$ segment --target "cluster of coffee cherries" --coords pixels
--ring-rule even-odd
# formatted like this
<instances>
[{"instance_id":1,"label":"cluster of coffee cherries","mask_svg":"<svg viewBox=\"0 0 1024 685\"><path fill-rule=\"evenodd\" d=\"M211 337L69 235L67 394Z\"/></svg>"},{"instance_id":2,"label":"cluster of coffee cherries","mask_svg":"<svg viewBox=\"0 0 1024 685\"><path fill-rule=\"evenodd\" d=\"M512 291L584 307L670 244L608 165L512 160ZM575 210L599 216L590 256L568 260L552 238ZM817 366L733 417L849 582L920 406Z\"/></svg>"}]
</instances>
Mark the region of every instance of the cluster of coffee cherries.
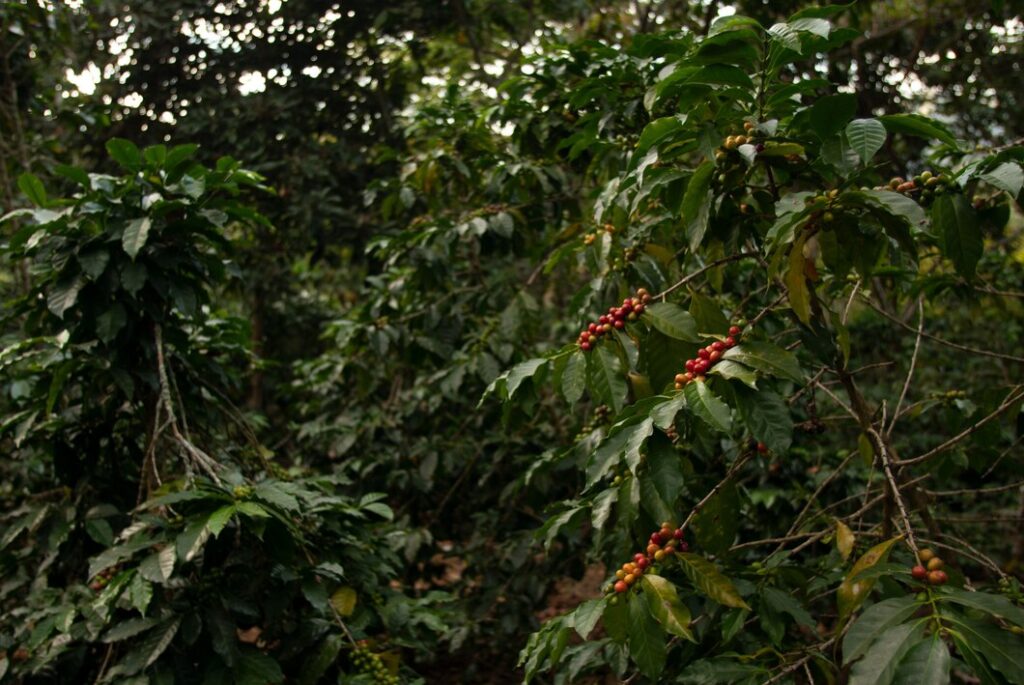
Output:
<instances>
[{"instance_id":1,"label":"cluster of coffee cherries","mask_svg":"<svg viewBox=\"0 0 1024 685\"><path fill-rule=\"evenodd\" d=\"M726 350L736 346L742 329L740 325L732 325L729 329L729 335L723 341L716 341L699 350L695 359L690 359L685 362L686 371L675 376L675 389L679 390L692 381L705 381L704 375L719 361Z\"/></svg>"},{"instance_id":2,"label":"cluster of coffee cherries","mask_svg":"<svg viewBox=\"0 0 1024 685\"><path fill-rule=\"evenodd\" d=\"M89 588L97 593L103 590L109 583L118 570L118 566L112 566L98 573L89 584Z\"/></svg>"},{"instance_id":3,"label":"cluster of coffee cherries","mask_svg":"<svg viewBox=\"0 0 1024 685\"><path fill-rule=\"evenodd\" d=\"M616 230L613 224L607 223L591 232L584 234L583 239L584 244L589 246L595 242L600 235L601 231L602 231L608 234L614 234Z\"/></svg>"},{"instance_id":4,"label":"cluster of coffee cherries","mask_svg":"<svg viewBox=\"0 0 1024 685\"><path fill-rule=\"evenodd\" d=\"M943 585L949 580L946 572L942 570L945 562L930 549L926 548L919 551L918 556L921 564L915 565L911 570L911 576L918 581L927 581L930 585L937 586Z\"/></svg>"},{"instance_id":5,"label":"cluster of coffee cherries","mask_svg":"<svg viewBox=\"0 0 1024 685\"><path fill-rule=\"evenodd\" d=\"M611 411L608 406L603 404L595 407L593 415L581 428L577 437L578 441L584 438L595 430L600 426L606 423L611 416Z\"/></svg>"},{"instance_id":6,"label":"cluster of coffee cherries","mask_svg":"<svg viewBox=\"0 0 1024 685\"><path fill-rule=\"evenodd\" d=\"M652 296L645 288L639 288L634 297L624 299L621 306L614 306L610 307L607 314L600 316L597 322L592 322L580 334L577 342L579 347L584 351L589 351L603 335L610 333L614 329L623 329L627 321L636 321L644 311Z\"/></svg>"},{"instance_id":7,"label":"cluster of coffee cherries","mask_svg":"<svg viewBox=\"0 0 1024 685\"><path fill-rule=\"evenodd\" d=\"M934 197L954 190L956 185L952 178L943 173L933 174L930 170L926 170L909 180L899 177L893 177L888 184L889 189L909 197L919 192L919 200L924 204L928 204Z\"/></svg>"},{"instance_id":8,"label":"cluster of coffee cherries","mask_svg":"<svg viewBox=\"0 0 1024 685\"><path fill-rule=\"evenodd\" d=\"M371 677L372 682L387 685L397 685L401 682L396 676L391 675L379 655L370 650L367 641L361 639L353 650L351 657L353 664L359 673L367 675Z\"/></svg>"},{"instance_id":9,"label":"cluster of coffee cherries","mask_svg":"<svg viewBox=\"0 0 1024 685\"><path fill-rule=\"evenodd\" d=\"M617 579L610 589L613 593L621 593L625 592L640 579L645 572L649 572L654 564L677 552L686 552L689 548L684 538L684 531L680 528L673 529L671 522L663 522L659 530L652 532L645 552L637 552L634 556L632 562L625 563L615 574Z\"/></svg>"}]
</instances>

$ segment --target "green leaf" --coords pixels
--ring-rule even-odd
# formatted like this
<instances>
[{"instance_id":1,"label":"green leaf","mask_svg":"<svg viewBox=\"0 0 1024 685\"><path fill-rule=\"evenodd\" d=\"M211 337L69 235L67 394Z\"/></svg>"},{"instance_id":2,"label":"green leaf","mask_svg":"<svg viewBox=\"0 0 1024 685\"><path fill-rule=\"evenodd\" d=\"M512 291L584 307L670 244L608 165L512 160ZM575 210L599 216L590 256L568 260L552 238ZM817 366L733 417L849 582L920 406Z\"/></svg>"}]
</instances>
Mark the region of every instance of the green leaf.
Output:
<instances>
[{"instance_id":1,"label":"green leaf","mask_svg":"<svg viewBox=\"0 0 1024 685\"><path fill-rule=\"evenodd\" d=\"M811 313L810 304L810 293L805 272L805 259L803 251L807 233L801 233L792 245L788 258L788 265L785 277L788 299L791 307L801 322L808 324Z\"/></svg>"},{"instance_id":2,"label":"green leaf","mask_svg":"<svg viewBox=\"0 0 1024 685\"><path fill-rule=\"evenodd\" d=\"M688 342L700 342L696 322L692 315L681 307L672 303L658 302L647 306L643 315L644 321L660 332L672 338Z\"/></svg>"},{"instance_id":3,"label":"green leaf","mask_svg":"<svg viewBox=\"0 0 1024 685\"><path fill-rule=\"evenodd\" d=\"M152 585L144 579L141 574L135 573L128 588L128 597L131 604L144 617L153 595Z\"/></svg>"},{"instance_id":4,"label":"green leaf","mask_svg":"<svg viewBox=\"0 0 1024 685\"><path fill-rule=\"evenodd\" d=\"M1024 627L1024 610L1002 595L997 595L980 592L970 592L950 586L939 599L982 611L1007 620L1019 626Z\"/></svg>"},{"instance_id":5,"label":"green leaf","mask_svg":"<svg viewBox=\"0 0 1024 685\"><path fill-rule=\"evenodd\" d=\"M270 656L255 650L247 650L243 655L234 674L234 685L276 685L285 681L285 677L278 662Z\"/></svg>"},{"instance_id":6,"label":"green leaf","mask_svg":"<svg viewBox=\"0 0 1024 685\"><path fill-rule=\"evenodd\" d=\"M168 545L157 552L150 555L140 564L140 573L149 581L162 584L169 580L173 572L176 559L176 549L174 545Z\"/></svg>"},{"instance_id":7,"label":"green leaf","mask_svg":"<svg viewBox=\"0 0 1024 685\"><path fill-rule=\"evenodd\" d=\"M578 606L571 614L571 624L575 629L580 638L586 640L602 616L607 599L592 599L584 602Z\"/></svg>"},{"instance_id":8,"label":"green leaf","mask_svg":"<svg viewBox=\"0 0 1024 685\"><path fill-rule=\"evenodd\" d=\"M712 299L694 291L691 295L689 311L696 322L698 330L701 334L718 334L725 335L729 328L729 322L723 313L720 306Z\"/></svg>"},{"instance_id":9,"label":"green leaf","mask_svg":"<svg viewBox=\"0 0 1024 685\"><path fill-rule=\"evenodd\" d=\"M847 138L851 146L857 153L863 163L867 164L884 144L887 136L885 127L881 122L873 118L866 119L855 119L848 124L845 130Z\"/></svg>"},{"instance_id":10,"label":"green leaf","mask_svg":"<svg viewBox=\"0 0 1024 685\"><path fill-rule=\"evenodd\" d=\"M227 505L218 509L211 514L208 522L210 533L214 538L218 537L220 533L236 513L237 509L234 505Z\"/></svg>"},{"instance_id":11,"label":"green leaf","mask_svg":"<svg viewBox=\"0 0 1024 685\"><path fill-rule=\"evenodd\" d=\"M918 622L895 625L885 631L866 653L864 658L856 662L852 668L849 685L888 685L892 682L901 659L916 645L923 640L923 626Z\"/></svg>"},{"instance_id":12,"label":"green leaf","mask_svg":"<svg viewBox=\"0 0 1024 685\"><path fill-rule=\"evenodd\" d=\"M692 553L681 553L674 555L684 572L694 585L698 591L713 600L725 606L750 610L750 608L742 598L732 582L717 569L714 564L700 556Z\"/></svg>"},{"instance_id":13,"label":"green leaf","mask_svg":"<svg viewBox=\"0 0 1024 685\"><path fill-rule=\"evenodd\" d=\"M1024 684L1024 661L1020 658L1024 651L1024 636L1015 634L989 623L968 618L958 618L954 620L958 631L963 635L972 648L983 656L988 663L1011 682L1017 684Z\"/></svg>"},{"instance_id":14,"label":"green leaf","mask_svg":"<svg viewBox=\"0 0 1024 685\"><path fill-rule=\"evenodd\" d=\"M983 253L983 239L975 212L964 196L944 194L937 197L932 207L931 213L933 224L938 233L940 245L943 252L954 264L958 272L966 278L973 278L977 264Z\"/></svg>"},{"instance_id":15,"label":"green leaf","mask_svg":"<svg viewBox=\"0 0 1024 685\"><path fill-rule=\"evenodd\" d=\"M346 644L343 636L339 634L329 634L324 639L311 658L304 659L298 677L298 685L316 685L321 682L321 678L333 664L337 661L342 648Z\"/></svg>"},{"instance_id":16,"label":"green leaf","mask_svg":"<svg viewBox=\"0 0 1024 685\"><path fill-rule=\"evenodd\" d=\"M64 313L76 303L79 293L85 284L85 281L79 277L69 280L61 281L55 284L53 288L47 296L47 306L50 311L59 318L63 318Z\"/></svg>"},{"instance_id":17,"label":"green leaf","mask_svg":"<svg viewBox=\"0 0 1024 685\"><path fill-rule=\"evenodd\" d=\"M667 136L681 129L685 122L686 118L683 114L656 119L647 124L639 137L634 154L634 159L641 159L651 147Z\"/></svg>"},{"instance_id":18,"label":"green leaf","mask_svg":"<svg viewBox=\"0 0 1024 685\"><path fill-rule=\"evenodd\" d=\"M854 116L857 104L855 95L846 93L827 95L817 99L809 109L809 120L811 129L823 140L839 133Z\"/></svg>"},{"instance_id":19,"label":"green leaf","mask_svg":"<svg viewBox=\"0 0 1024 685\"><path fill-rule=\"evenodd\" d=\"M594 499L592 506L592 525L594 530L599 532L602 531L610 516L612 509L618 498L618 490L613 488L600 492Z\"/></svg>"},{"instance_id":20,"label":"green leaf","mask_svg":"<svg viewBox=\"0 0 1024 685\"><path fill-rule=\"evenodd\" d=\"M133 259L137 256L139 252L146 243L151 226L151 221L147 216L129 221L122 236L122 242L123 248L128 255Z\"/></svg>"},{"instance_id":21,"label":"green leaf","mask_svg":"<svg viewBox=\"0 0 1024 685\"><path fill-rule=\"evenodd\" d=\"M711 206L711 197L710 184L716 166L709 160L705 160L694 172L686 188L681 207L682 216L686 226L686 232L691 250L696 250L702 241L708 225Z\"/></svg>"},{"instance_id":22,"label":"green leaf","mask_svg":"<svg viewBox=\"0 0 1024 685\"><path fill-rule=\"evenodd\" d=\"M110 156L121 166L130 171L137 171L141 168L143 159L140 151L133 142L120 138L113 138L106 142L106 148Z\"/></svg>"},{"instance_id":23,"label":"green leaf","mask_svg":"<svg viewBox=\"0 0 1024 685\"><path fill-rule=\"evenodd\" d=\"M17 180L17 185L24 195L35 205L41 207L46 207L47 203L47 194L43 185L39 178L32 174L27 172L20 175Z\"/></svg>"},{"instance_id":24,"label":"green leaf","mask_svg":"<svg viewBox=\"0 0 1024 685\"><path fill-rule=\"evenodd\" d=\"M581 350L577 350L569 356L561 378L561 387L562 393L567 402L574 404L581 398L585 389L586 379L586 364L585 353Z\"/></svg>"},{"instance_id":25,"label":"green leaf","mask_svg":"<svg viewBox=\"0 0 1024 685\"><path fill-rule=\"evenodd\" d=\"M854 612L864 601L876 582L876 578L857 578L858 574L882 562L886 561L893 545L902 539L902 536L897 536L876 545L857 560L840 586L837 592L839 612L841 618L845 618Z\"/></svg>"},{"instance_id":26,"label":"green leaf","mask_svg":"<svg viewBox=\"0 0 1024 685\"><path fill-rule=\"evenodd\" d=\"M588 376L590 386L601 400L611 406L617 412L621 411L626 399L628 388L620 360L606 345L600 345L589 353Z\"/></svg>"},{"instance_id":27,"label":"green leaf","mask_svg":"<svg viewBox=\"0 0 1024 685\"><path fill-rule=\"evenodd\" d=\"M807 610L791 595L773 587L768 587L763 590L763 598L769 606L777 612L787 614L799 624L812 629L816 627L816 622Z\"/></svg>"},{"instance_id":28,"label":"green leaf","mask_svg":"<svg viewBox=\"0 0 1024 685\"><path fill-rule=\"evenodd\" d=\"M896 673L894 682L898 685L948 685L950 681L951 659L949 650L945 642L935 634L930 638L912 648L899 665Z\"/></svg>"},{"instance_id":29,"label":"green leaf","mask_svg":"<svg viewBox=\"0 0 1024 685\"><path fill-rule=\"evenodd\" d=\"M912 616L921 605L914 595L907 595L877 602L866 609L863 613L850 627L843 639L842 646L843 664L848 665L864 654L872 643L882 634L890 628L903 622Z\"/></svg>"},{"instance_id":30,"label":"green leaf","mask_svg":"<svg viewBox=\"0 0 1024 685\"><path fill-rule=\"evenodd\" d=\"M721 376L723 378L730 380L738 380L755 391L757 387L756 383L757 379L755 372L749 368L738 363L728 360L719 360L708 373Z\"/></svg>"},{"instance_id":31,"label":"green leaf","mask_svg":"<svg viewBox=\"0 0 1024 685\"><path fill-rule=\"evenodd\" d=\"M548 360L541 358L535 358L519 363L510 370L507 377L507 388L508 398L512 399L522 382L528 378L532 379L541 369L546 368Z\"/></svg>"},{"instance_id":32,"label":"green leaf","mask_svg":"<svg viewBox=\"0 0 1024 685\"><path fill-rule=\"evenodd\" d=\"M656 435L649 440L647 451L647 466L655 488L663 501L672 507L685 484L680 454L676 450L671 441L667 437Z\"/></svg>"},{"instance_id":33,"label":"green leaf","mask_svg":"<svg viewBox=\"0 0 1024 685\"><path fill-rule=\"evenodd\" d=\"M761 152L756 153L758 157L784 157L792 155L805 155L805 147L797 143L782 143L769 141L764 143L765 147Z\"/></svg>"},{"instance_id":34,"label":"green leaf","mask_svg":"<svg viewBox=\"0 0 1024 685\"><path fill-rule=\"evenodd\" d=\"M723 555L728 551L735 539L739 528L739 517L740 505L738 493L734 484L729 483L708 500L694 518L691 525L701 549L716 555Z\"/></svg>"},{"instance_id":35,"label":"green leaf","mask_svg":"<svg viewBox=\"0 0 1024 685\"><path fill-rule=\"evenodd\" d=\"M1024 183L1024 172L1019 164L1012 162L1004 162L994 169L990 171L980 174L978 177L993 186L1008 192L1011 196L1015 197L1019 194Z\"/></svg>"},{"instance_id":36,"label":"green leaf","mask_svg":"<svg viewBox=\"0 0 1024 685\"><path fill-rule=\"evenodd\" d=\"M957 141L950 131L941 123L931 118L916 114L892 114L878 117L889 132L900 133L931 139L936 139L956 149L958 148Z\"/></svg>"},{"instance_id":37,"label":"green leaf","mask_svg":"<svg viewBox=\"0 0 1024 685\"><path fill-rule=\"evenodd\" d=\"M106 249L101 248L84 251L78 254L77 259L84 273L88 275L91 280L97 280L104 272L110 259L110 254Z\"/></svg>"},{"instance_id":38,"label":"green leaf","mask_svg":"<svg viewBox=\"0 0 1024 685\"><path fill-rule=\"evenodd\" d=\"M686 385L683 391L686 401L688 410L703 421L713 429L727 434L731 429L731 413L728 406L723 402L711 391L706 382L691 382Z\"/></svg>"},{"instance_id":39,"label":"green leaf","mask_svg":"<svg viewBox=\"0 0 1024 685\"><path fill-rule=\"evenodd\" d=\"M755 342L744 342L728 350L723 354L722 359L734 361L771 375L789 379L797 383L803 383L803 376L795 357L789 352L770 343L753 341Z\"/></svg>"},{"instance_id":40,"label":"green leaf","mask_svg":"<svg viewBox=\"0 0 1024 685\"><path fill-rule=\"evenodd\" d=\"M772 39L787 49L800 53L801 51L801 43L797 31L785 23L776 23L769 28L767 32Z\"/></svg>"},{"instance_id":41,"label":"green leaf","mask_svg":"<svg viewBox=\"0 0 1024 685\"><path fill-rule=\"evenodd\" d=\"M640 671L647 677L656 681L664 668L666 659L666 642L664 632L652 616L645 603L634 597L629 603L629 618L628 647L630 656L636 663Z\"/></svg>"},{"instance_id":42,"label":"green leaf","mask_svg":"<svg viewBox=\"0 0 1024 685\"><path fill-rule=\"evenodd\" d=\"M672 583L661 576L648 574L641 576L641 584L650 612L668 633L696 642L695 638L689 628L691 617L689 609L679 601L676 588Z\"/></svg>"},{"instance_id":43,"label":"green leaf","mask_svg":"<svg viewBox=\"0 0 1024 685\"><path fill-rule=\"evenodd\" d=\"M742 421L754 438L768 446L776 454L784 454L788 451L792 441L793 425L788 406L783 398L776 393L767 390L753 391L737 386L735 393L738 411ZM719 366L724 362L720 362L715 366Z\"/></svg>"},{"instance_id":44,"label":"green leaf","mask_svg":"<svg viewBox=\"0 0 1024 685\"><path fill-rule=\"evenodd\" d=\"M889 190L868 189L854 193L843 193L840 197L841 201L847 202L847 196L860 195L869 203L882 208L890 214L905 221L914 231L920 231L927 225L927 218L924 211L918 203L911 198L899 193Z\"/></svg>"},{"instance_id":45,"label":"green leaf","mask_svg":"<svg viewBox=\"0 0 1024 685\"><path fill-rule=\"evenodd\" d=\"M124 307L119 303L115 303L102 314L97 317L96 326L96 332L100 340L106 343L111 342L125 325L127 321L127 316Z\"/></svg>"},{"instance_id":46,"label":"green leaf","mask_svg":"<svg viewBox=\"0 0 1024 685\"><path fill-rule=\"evenodd\" d=\"M618 596L614 597L606 603L602 616L602 625L609 636L617 643L624 643L629 635L629 608L630 598L627 593L623 593L624 596Z\"/></svg>"},{"instance_id":47,"label":"green leaf","mask_svg":"<svg viewBox=\"0 0 1024 685\"><path fill-rule=\"evenodd\" d=\"M122 641L140 634L161 623L161 619L155 618L131 618L120 622L113 626L105 633L101 639L102 642L107 643Z\"/></svg>"},{"instance_id":48,"label":"green leaf","mask_svg":"<svg viewBox=\"0 0 1024 685\"><path fill-rule=\"evenodd\" d=\"M177 557L185 562L191 561L201 550L210 534L210 530L208 524L208 516L191 521L182 533L178 535L176 542Z\"/></svg>"}]
</instances>

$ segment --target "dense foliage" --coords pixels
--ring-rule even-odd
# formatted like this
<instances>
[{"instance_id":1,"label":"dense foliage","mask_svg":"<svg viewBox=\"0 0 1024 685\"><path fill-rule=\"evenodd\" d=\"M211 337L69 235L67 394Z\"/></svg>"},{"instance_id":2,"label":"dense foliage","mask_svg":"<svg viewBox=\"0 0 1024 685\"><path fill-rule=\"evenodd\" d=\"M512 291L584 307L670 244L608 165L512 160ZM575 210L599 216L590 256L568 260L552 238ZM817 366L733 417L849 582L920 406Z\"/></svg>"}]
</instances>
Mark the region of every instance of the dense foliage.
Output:
<instances>
[{"instance_id":1,"label":"dense foliage","mask_svg":"<svg viewBox=\"0 0 1024 685\"><path fill-rule=\"evenodd\" d=\"M1022 385L1022 147L1013 144L1020 27L1014 2L976 13L956 2L929 16L885 3L803 8L801 3L738 3L733 15L713 3L355 3L343 9L302 2L13 4L0 10L6 63L0 98L4 188L1 357L0 682L221 683L499 682L868 683L1024 683ZM94 94L70 92L62 70L92 62L101 76Z\"/></svg>"}]
</instances>

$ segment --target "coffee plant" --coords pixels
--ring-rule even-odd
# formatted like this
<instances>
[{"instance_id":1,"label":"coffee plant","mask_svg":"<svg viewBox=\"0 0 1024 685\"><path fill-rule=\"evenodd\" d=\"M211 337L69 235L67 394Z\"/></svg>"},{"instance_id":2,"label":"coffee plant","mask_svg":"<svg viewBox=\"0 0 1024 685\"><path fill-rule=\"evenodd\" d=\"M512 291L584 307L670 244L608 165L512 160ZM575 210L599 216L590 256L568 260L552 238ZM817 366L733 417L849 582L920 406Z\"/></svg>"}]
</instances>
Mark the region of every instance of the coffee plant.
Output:
<instances>
[{"instance_id":1,"label":"coffee plant","mask_svg":"<svg viewBox=\"0 0 1024 685\"><path fill-rule=\"evenodd\" d=\"M0 547L3 569L0 676L9 673L17 681L156 683L188 682L257 684L285 682L284 668L295 668L301 682L315 682L330 672L359 683L360 663L397 645L418 645L444 629L441 594L411 599L388 585L400 566L387 525L394 515L380 493L352 494L352 482L341 475L319 475L282 467L227 396L249 361L246 322L214 302L232 275L231 244L257 229L269 230L265 219L242 202L242 191L262 189L260 177L224 157L211 169L195 162L196 145L139 148L115 138L106 146L122 173L116 177L64 166L57 171L76 187L67 198L50 198L39 178L24 174L18 183L36 208L10 212L2 221L19 225L5 245L5 254L27 266L31 287L5 312L6 324L22 323L19 337L0 352L9 412L2 429L12 449L2 494L7 501L26 491L36 493L7 510Z\"/></svg>"},{"instance_id":2,"label":"coffee plant","mask_svg":"<svg viewBox=\"0 0 1024 685\"><path fill-rule=\"evenodd\" d=\"M0 7L0 253L0 447L0 684L490 683L873 684L1024 683L1024 463L1024 308L1024 149L1013 108L1020 50L1020 3L861 3L796 10L807 3L600 1L389 3L245 2L17 3ZM70 90L68 69L81 81L98 72L95 94Z\"/></svg>"},{"instance_id":3,"label":"coffee plant","mask_svg":"<svg viewBox=\"0 0 1024 685\"><path fill-rule=\"evenodd\" d=\"M970 153L940 122L918 115L857 116L854 95L830 92L816 79L795 79L790 64L857 38L829 21L841 7L808 10L767 28L744 16L720 19L703 38L671 34L635 40L626 50L604 48L595 62L581 67L575 54L538 64L531 98L545 93L548 73L578 74L567 109L575 123L569 158L588 156L594 182L590 221L611 227L555 252L545 269L561 264L592 274L579 305L620 297L640 285L646 305L629 298L583 329L576 343L520 363L495 379L487 389L512 411L526 411L556 392L569 405L591 402L614 408L612 422L550 459L580 473L579 490L553 510L539 533L552 553L559 538L583 533L611 569L604 594L543 625L520 655L527 681L549 668L567 677L606 666L626 678L690 683L833 682L950 682L952 673L982 682L1024 682L1024 612L1016 605L1021 586L987 556L988 535L960 539L943 521L956 506L933 489L963 479L986 491L1001 491L998 453L1013 450L1012 430L1024 396L1014 335L977 348L953 342L932 322L943 310L994 292L984 257L997 251L1023 180L1020 147ZM951 425L927 415L943 403L919 395L915 375L938 346L957 351L952 359L986 358L994 373L971 379L968 419ZM932 166L910 179L889 178L879 152L901 135L933 140ZM878 325L898 325L913 346L872 348ZM623 270L615 267L626 246L638 252ZM691 552L674 543L692 535ZM925 544L939 545L948 565Z\"/></svg>"}]
</instances>

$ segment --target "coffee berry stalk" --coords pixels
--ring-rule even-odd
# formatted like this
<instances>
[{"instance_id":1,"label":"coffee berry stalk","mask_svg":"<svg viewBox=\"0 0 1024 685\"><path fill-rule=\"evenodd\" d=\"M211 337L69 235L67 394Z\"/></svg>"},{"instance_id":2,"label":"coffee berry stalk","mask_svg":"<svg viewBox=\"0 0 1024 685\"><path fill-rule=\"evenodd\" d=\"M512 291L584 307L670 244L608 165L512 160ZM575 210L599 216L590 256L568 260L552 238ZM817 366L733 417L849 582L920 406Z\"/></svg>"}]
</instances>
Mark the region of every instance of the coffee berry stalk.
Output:
<instances>
[{"instance_id":1,"label":"coffee berry stalk","mask_svg":"<svg viewBox=\"0 0 1024 685\"><path fill-rule=\"evenodd\" d=\"M627 322L637 321L651 299L650 293L644 288L639 288L634 297L624 299L620 306L611 305L607 314L600 316L597 322L591 322L579 335L577 341L578 347L585 352L590 351L600 338L616 329L623 330Z\"/></svg>"},{"instance_id":2,"label":"coffee berry stalk","mask_svg":"<svg viewBox=\"0 0 1024 685\"><path fill-rule=\"evenodd\" d=\"M739 344L739 340L742 329L739 325L732 325L729 329L729 336L722 341L716 341L699 350L696 358L687 360L685 364L685 372L677 374L674 379L674 386L676 390L680 390L689 383L695 381L705 381L705 375L721 358L725 351Z\"/></svg>"},{"instance_id":3,"label":"coffee berry stalk","mask_svg":"<svg viewBox=\"0 0 1024 685\"><path fill-rule=\"evenodd\" d=\"M674 528L670 522L663 522L660 528L652 533L645 552L638 552L634 554L633 561L625 563L615 574L617 580L606 588L607 594L620 594L625 592L640 580L645 573L652 573L655 564L667 558L672 554L686 552L690 549L684 538L684 531L680 528Z\"/></svg>"}]
</instances>

